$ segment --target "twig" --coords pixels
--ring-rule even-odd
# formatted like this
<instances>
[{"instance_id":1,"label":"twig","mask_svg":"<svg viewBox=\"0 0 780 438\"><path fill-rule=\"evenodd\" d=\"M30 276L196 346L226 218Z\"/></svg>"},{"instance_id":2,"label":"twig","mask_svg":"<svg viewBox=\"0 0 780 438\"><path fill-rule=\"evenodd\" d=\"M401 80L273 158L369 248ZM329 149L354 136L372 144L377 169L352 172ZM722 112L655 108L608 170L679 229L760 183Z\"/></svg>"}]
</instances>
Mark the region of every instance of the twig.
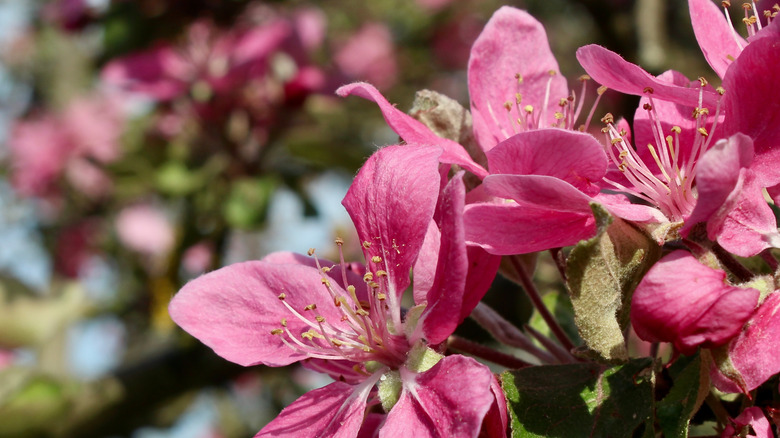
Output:
<instances>
[{"instance_id":1,"label":"twig","mask_svg":"<svg viewBox=\"0 0 780 438\"><path fill-rule=\"evenodd\" d=\"M455 335L448 337L447 344L448 348L457 351L475 356L510 369L519 369L533 365L513 356L465 339Z\"/></svg>"}]
</instances>

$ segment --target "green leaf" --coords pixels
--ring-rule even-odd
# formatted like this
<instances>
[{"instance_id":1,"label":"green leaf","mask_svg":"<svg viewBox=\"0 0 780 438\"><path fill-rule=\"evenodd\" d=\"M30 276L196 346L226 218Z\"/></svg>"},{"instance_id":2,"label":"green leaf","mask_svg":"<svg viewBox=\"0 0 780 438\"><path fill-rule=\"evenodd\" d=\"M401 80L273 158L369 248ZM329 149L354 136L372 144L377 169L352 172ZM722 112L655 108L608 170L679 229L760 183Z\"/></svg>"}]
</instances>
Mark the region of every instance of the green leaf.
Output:
<instances>
[{"instance_id":1,"label":"green leaf","mask_svg":"<svg viewBox=\"0 0 780 438\"><path fill-rule=\"evenodd\" d=\"M690 420L702 404L710 389L708 369L698 354L693 358L679 358L671 368L669 372L674 381L672 388L665 398L657 404L656 416L663 432L663 436L669 438L687 438Z\"/></svg>"},{"instance_id":2,"label":"green leaf","mask_svg":"<svg viewBox=\"0 0 780 438\"><path fill-rule=\"evenodd\" d=\"M512 438L539 437L630 437L640 425L651 423L654 379L652 369L653 361L649 358L630 360L627 364L612 367L593 363L584 363L530 367L521 370L507 371L502 374L502 387L506 395L511 418Z\"/></svg>"},{"instance_id":3,"label":"green leaf","mask_svg":"<svg viewBox=\"0 0 780 438\"><path fill-rule=\"evenodd\" d=\"M630 299L636 286L652 264L660 258L661 249L653 240L627 222L613 217L599 204L591 203L597 226L597 235L590 239L582 241L573 248L567 260L567 285L569 289L579 332L590 351L590 355L609 362L620 362L628 359L623 332L629 322Z\"/></svg>"}]
</instances>

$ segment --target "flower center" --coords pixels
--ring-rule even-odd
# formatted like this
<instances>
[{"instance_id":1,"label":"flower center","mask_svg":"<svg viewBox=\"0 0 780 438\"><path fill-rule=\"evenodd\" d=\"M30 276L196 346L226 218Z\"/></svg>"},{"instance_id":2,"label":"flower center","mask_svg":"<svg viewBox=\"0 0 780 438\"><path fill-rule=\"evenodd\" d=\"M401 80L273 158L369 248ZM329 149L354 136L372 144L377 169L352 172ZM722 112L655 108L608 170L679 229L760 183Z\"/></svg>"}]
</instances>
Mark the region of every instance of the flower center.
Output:
<instances>
[{"instance_id":1,"label":"flower center","mask_svg":"<svg viewBox=\"0 0 780 438\"><path fill-rule=\"evenodd\" d=\"M707 151L712 142L720 111L720 98L709 131L706 127L709 116L709 110L701 106L706 79L700 78L701 85L698 106L693 111L692 117L696 120L694 138L688 158L683 160L680 153L680 134L683 130L678 126L672 126L669 134L665 134L654 105L651 88L644 89L649 102L642 107L648 114L653 135L653 143L648 143L647 148L658 171L653 171L627 140L627 133L615 126L613 116L609 113L601 120L607 125L602 130L607 140L606 152L611 160L626 178L628 184L623 184L606 177L604 181L613 186L616 190L630 194L658 207L672 222L683 221L692 211L696 202L695 180L697 160ZM718 87L718 95L723 96L723 89Z\"/></svg>"},{"instance_id":2,"label":"flower center","mask_svg":"<svg viewBox=\"0 0 780 438\"><path fill-rule=\"evenodd\" d=\"M320 287L325 287L332 299L327 303L312 303L301 309L295 309L287 302L285 292L278 297L292 317L302 322L310 328L297 336L288 327L288 318L280 320L281 327L271 331L271 334L279 336L288 347L309 357L330 360L347 360L360 363L377 362L395 369L404 363L409 346L403 332L403 327L397 330L392 317L395 300L388 300L389 290L389 281L387 272L383 270L367 271L363 277L366 287L366 296L359 296L356 287L349 282L347 274L348 268L344 260L342 248L343 240L339 238L336 242L339 248L340 263L332 267L322 266L313 249L309 249L309 255L314 257L316 266L323 274ZM337 322L328 321L318 310L318 306L333 306L340 317ZM328 274L335 269L340 269L343 288L333 284L334 278ZM381 257L375 256L370 259L374 266L382 263ZM363 369L355 371L370 373Z\"/></svg>"}]
</instances>

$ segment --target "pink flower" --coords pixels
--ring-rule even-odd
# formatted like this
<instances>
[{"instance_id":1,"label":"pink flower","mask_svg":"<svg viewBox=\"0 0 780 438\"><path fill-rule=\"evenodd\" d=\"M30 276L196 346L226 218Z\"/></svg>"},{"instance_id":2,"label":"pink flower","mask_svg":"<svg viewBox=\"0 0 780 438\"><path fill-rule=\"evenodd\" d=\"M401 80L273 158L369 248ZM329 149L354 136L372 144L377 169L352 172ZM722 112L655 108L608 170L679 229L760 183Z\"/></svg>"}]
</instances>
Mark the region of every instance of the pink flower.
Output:
<instances>
[{"instance_id":1,"label":"pink flower","mask_svg":"<svg viewBox=\"0 0 780 438\"><path fill-rule=\"evenodd\" d=\"M760 407L753 406L745 409L739 416L732 420L732 424L728 424L725 428L721 436L722 438L743 437L743 436L761 438L773 438L774 435L770 424ZM741 435L741 429L749 426L755 434Z\"/></svg>"},{"instance_id":2,"label":"pink flower","mask_svg":"<svg viewBox=\"0 0 780 438\"><path fill-rule=\"evenodd\" d=\"M118 214L115 225L118 236L121 242L130 249L149 256L156 256L165 255L174 245L174 230L168 219L162 211L150 205L144 204L138 204L124 209Z\"/></svg>"},{"instance_id":3,"label":"pink flower","mask_svg":"<svg viewBox=\"0 0 780 438\"><path fill-rule=\"evenodd\" d=\"M9 141L13 186L21 193L27 196L49 197L59 193L58 181L64 174L75 188L90 197L100 197L111 189L111 183L98 165L112 162L120 157L119 139L124 123L118 103L112 96L94 95L72 101L61 114L46 114L26 120L17 121L12 130Z\"/></svg>"},{"instance_id":4,"label":"pink flower","mask_svg":"<svg viewBox=\"0 0 780 438\"><path fill-rule=\"evenodd\" d=\"M726 282L726 272L706 266L686 251L676 251L664 257L652 267L639 284L633 296L631 306L631 320L635 331L640 338L649 342L670 342L683 354L692 355L698 347L713 348L726 344L740 332L745 322L752 316L759 299L759 290L732 286Z\"/></svg>"},{"instance_id":5,"label":"pink flower","mask_svg":"<svg viewBox=\"0 0 780 438\"><path fill-rule=\"evenodd\" d=\"M174 321L225 358L243 365L281 366L300 361L307 367L328 373L338 381L303 395L256 436L344 436L371 435L379 427L379 436L477 436L492 405L503 405L502 395L495 393L494 379L489 370L472 359L457 355L442 357L437 349L476 303L471 294L481 297L493 276L470 270L460 218L465 191L460 174L442 190L438 213L436 209L441 178L438 171L439 148L389 146L374 154L361 169L343 202L356 225L366 259L366 265L343 262L335 264L290 253L274 253L259 261L231 265L188 283L172 300L169 310ZM416 306L403 313L400 304L401 293L410 285L409 272L413 265L427 291L415 285ZM424 249L431 229L441 227L439 251ZM383 409L374 409L367 415L367 408L381 404ZM465 285L471 281L475 287L467 291ZM437 215L438 226L429 226Z\"/></svg>"},{"instance_id":6,"label":"pink flower","mask_svg":"<svg viewBox=\"0 0 780 438\"><path fill-rule=\"evenodd\" d=\"M374 84L380 89L386 89L393 85L396 79L398 67L390 29L382 23L366 23L338 49L334 56L334 63L345 76L351 79L365 80Z\"/></svg>"}]
</instances>

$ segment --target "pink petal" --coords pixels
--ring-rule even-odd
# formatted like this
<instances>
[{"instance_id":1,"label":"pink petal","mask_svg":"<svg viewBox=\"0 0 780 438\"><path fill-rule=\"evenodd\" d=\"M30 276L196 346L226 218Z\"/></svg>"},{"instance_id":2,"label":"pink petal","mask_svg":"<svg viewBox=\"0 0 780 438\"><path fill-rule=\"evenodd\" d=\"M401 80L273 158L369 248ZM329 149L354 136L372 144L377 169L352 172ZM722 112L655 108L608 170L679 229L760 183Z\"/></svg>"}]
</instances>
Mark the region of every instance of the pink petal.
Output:
<instances>
[{"instance_id":1,"label":"pink petal","mask_svg":"<svg viewBox=\"0 0 780 438\"><path fill-rule=\"evenodd\" d=\"M634 330L641 339L651 342L672 342L681 353L689 355L695 352L697 347L713 348L724 344L739 333L743 325L753 312L760 292L751 288L739 288L726 284L726 273L703 265L687 252L678 250L664 257L649 270L637 288L632 298L631 319Z\"/></svg>"},{"instance_id":2,"label":"pink petal","mask_svg":"<svg viewBox=\"0 0 780 438\"><path fill-rule=\"evenodd\" d=\"M281 328L281 319L287 319L287 329L297 337L310 327L294 316L282 303L278 297L284 292L286 304L313 321L315 315L321 315L331 324L340 326L341 313L333 305L333 299L321 283L322 273L308 266L294 264L282 265L259 260L231 265L209 273L187 283L174 297L169 306L169 312L174 322L226 359L244 366L248 366L262 363L269 366L282 366L304 359L307 355L293 350L284 344L279 336L270 334L272 330ZM317 304L316 313L305 311L304 307L311 304ZM338 285L332 284L337 293L347 295Z\"/></svg>"},{"instance_id":3,"label":"pink petal","mask_svg":"<svg viewBox=\"0 0 780 438\"><path fill-rule=\"evenodd\" d=\"M484 420L482 430L479 437L492 438L502 438L506 436L508 421L508 412L506 398L501 388L500 382L494 377L491 389L495 397L494 402Z\"/></svg>"},{"instance_id":4,"label":"pink petal","mask_svg":"<svg viewBox=\"0 0 780 438\"><path fill-rule=\"evenodd\" d=\"M728 135L739 132L752 137L756 155L753 169L757 172L761 186L766 187L780 183L780 112L780 99L769 98L777 93L774 84L780 81L780 31L769 36L751 42L729 69L724 78L723 85L726 91L724 102L726 114L724 132Z\"/></svg>"},{"instance_id":5,"label":"pink petal","mask_svg":"<svg viewBox=\"0 0 780 438\"><path fill-rule=\"evenodd\" d=\"M115 225L118 236L123 245L134 251L151 256L159 256L168 252L174 246L174 228L162 210L151 205L139 204L122 209L117 216Z\"/></svg>"},{"instance_id":6,"label":"pink petal","mask_svg":"<svg viewBox=\"0 0 780 438\"><path fill-rule=\"evenodd\" d=\"M590 212L591 197L581 192L567 182L551 176L541 175L491 175L484 180L483 184L488 191L494 196L507 199L512 199L521 205L547 209L556 212Z\"/></svg>"},{"instance_id":7,"label":"pink petal","mask_svg":"<svg viewBox=\"0 0 780 438\"><path fill-rule=\"evenodd\" d=\"M577 50L577 59L590 76L599 83L610 88L623 93L642 96L647 88L651 88L656 98L690 106L696 106L699 99L700 90L679 86L653 76L636 65L625 61L621 56L598 45L588 45ZM704 91L703 96L703 106L710 108L713 115L717 102L717 94Z\"/></svg>"},{"instance_id":8,"label":"pink petal","mask_svg":"<svg viewBox=\"0 0 780 438\"><path fill-rule=\"evenodd\" d=\"M613 215L629 221L643 223L657 223L668 222L667 217L656 208L651 206L639 204L632 204L624 194L619 194L601 193L593 197L593 200L603 205Z\"/></svg>"},{"instance_id":9,"label":"pink petal","mask_svg":"<svg viewBox=\"0 0 780 438\"><path fill-rule=\"evenodd\" d=\"M283 42L292 35L292 25L288 21L276 19L269 22L262 26L255 27L232 38L228 46L223 49L226 56L230 55L231 61L231 67L235 68L247 63L266 62L267 58L275 51L279 50Z\"/></svg>"},{"instance_id":10,"label":"pink petal","mask_svg":"<svg viewBox=\"0 0 780 438\"><path fill-rule=\"evenodd\" d=\"M747 41L733 31L722 10L711 0L689 0L689 10L694 31L696 38L707 61L719 77L723 78L730 64L740 55L742 48L747 45Z\"/></svg>"},{"instance_id":11,"label":"pink petal","mask_svg":"<svg viewBox=\"0 0 780 438\"><path fill-rule=\"evenodd\" d=\"M340 382L334 382L324 387L306 393L286 408L272 421L256 434L254 438L267 437L291 437L295 438L310 437L336 437L345 438L357 436L363 422L367 398L372 385L363 385L355 386Z\"/></svg>"},{"instance_id":12,"label":"pink petal","mask_svg":"<svg viewBox=\"0 0 780 438\"><path fill-rule=\"evenodd\" d=\"M737 418L733 419L734 425L728 423L722 434L722 438L730 438L740 436L738 430L746 426L750 426L755 434L751 434L746 436L760 438L775 438L771 426L760 407L753 406L745 409Z\"/></svg>"},{"instance_id":13,"label":"pink petal","mask_svg":"<svg viewBox=\"0 0 780 438\"><path fill-rule=\"evenodd\" d=\"M554 123L553 113L558 110L558 100L568 98L568 89L565 78L560 74L558 65L550 49L544 27L527 12L514 8L505 6L496 11L472 47L468 70L469 89L471 97L471 108L475 135L480 146L487 151L516 132L517 127L514 121L526 114L520 114L516 104L516 93L522 94L521 107L533 105L535 116L540 119L537 127L548 127ZM510 112L505 109L505 102L510 102ZM518 73L523 78L520 84L517 77Z\"/></svg>"},{"instance_id":14,"label":"pink petal","mask_svg":"<svg viewBox=\"0 0 780 438\"><path fill-rule=\"evenodd\" d=\"M432 290L435 280L439 251L441 244L441 232L435 220L431 219L418 258L413 268L413 289L414 303L419 304L426 302L428 291Z\"/></svg>"},{"instance_id":15,"label":"pink petal","mask_svg":"<svg viewBox=\"0 0 780 438\"><path fill-rule=\"evenodd\" d=\"M370 84L358 82L340 87L336 92L340 96L345 97L353 94L376 103L379 107L388 125L407 143L412 143L425 146L434 145L443 148L443 153L439 159L442 163L459 165L480 178L484 178L488 172L474 161L460 144L450 140L439 137L424 125L410 116L397 109L385 99L377 89Z\"/></svg>"},{"instance_id":16,"label":"pink petal","mask_svg":"<svg viewBox=\"0 0 780 438\"><path fill-rule=\"evenodd\" d=\"M749 321L746 326L732 342L729 347L729 357L734 367L740 373L745 384L744 391L752 391L780 371L780 362L777 355L780 350L780 292L776 291L766 298ZM711 374L715 386L723 392L744 392L739 386L718 372L717 368L714 368Z\"/></svg>"},{"instance_id":17,"label":"pink petal","mask_svg":"<svg viewBox=\"0 0 780 438\"><path fill-rule=\"evenodd\" d=\"M470 358L458 354L446 357L425 373L416 374L404 368L400 369L403 385L403 389L400 399L387 415L387 419L380 432L380 438L411 437L476 437L480 430L484 419L495 399L491 389L493 376L489 369Z\"/></svg>"},{"instance_id":18,"label":"pink petal","mask_svg":"<svg viewBox=\"0 0 780 438\"><path fill-rule=\"evenodd\" d=\"M468 264L468 275L466 280L465 291L460 316L460 322L470 315L472 311L477 305L492 284L498 271L501 260L501 257L489 253L477 246L467 246Z\"/></svg>"},{"instance_id":19,"label":"pink petal","mask_svg":"<svg viewBox=\"0 0 780 438\"><path fill-rule=\"evenodd\" d=\"M372 272L383 270L388 273L392 285L399 296L409 284L409 272L418 256L429 222L433 216L439 191L438 157L441 149L430 147L390 146L379 150L367 160L355 178L342 203L352 218L360 239L364 246L363 250ZM372 256L379 256L383 260L379 263L371 262Z\"/></svg>"},{"instance_id":20,"label":"pink petal","mask_svg":"<svg viewBox=\"0 0 780 438\"><path fill-rule=\"evenodd\" d=\"M702 157L697 166L698 173L697 177L698 199L697 204L681 232L685 235L697 223L707 221L708 238L717 240L725 249L737 255L745 257L752 256L780 241L774 214L764 199L762 189L758 184L755 172L745 168L751 164L753 147L751 139L743 134L736 134L727 140L722 140L717 143Z\"/></svg>"},{"instance_id":21,"label":"pink petal","mask_svg":"<svg viewBox=\"0 0 780 438\"><path fill-rule=\"evenodd\" d=\"M606 173L607 158L602 145L592 135L567 130L550 128L524 132L510 137L497 145L487 153L489 168L492 174L539 175L553 176L567 182L581 191L593 195L599 191L595 183L601 180Z\"/></svg>"},{"instance_id":22,"label":"pink petal","mask_svg":"<svg viewBox=\"0 0 780 438\"><path fill-rule=\"evenodd\" d=\"M439 212L442 235L437 260L435 277L426 297L427 306L420 318L425 338L431 344L438 344L444 341L450 336L461 321L461 310L469 265L464 238L463 213L465 194L465 187L463 183L463 172L459 172L443 190L439 204Z\"/></svg>"},{"instance_id":23,"label":"pink petal","mask_svg":"<svg viewBox=\"0 0 780 438\"><path fill-rule=\"evenodd\" d=\"M467 205L463 215L466 228L466 240L468 244L478 245L491 254L504 255L527 253L572 245L583 239L592 237L596 231L594 219L590 210L578 212L560 212L547 209L522 206L512 203L497 204L483 203Z\"/></svg>"},{"instance_id":24,"label":"pink petal","mask_svg":"<svg viewBox=\"0 0 780 438\"><path fill-rule=\"evenodd\" d=\"M187 91L187 84L183 81L188 67L183 59L170 46L159 46L150 50L134 53L111 61L103 69L101 75L103 80L116 86L147 95L158 100L169 100L182 94Z\"/></svg>"},{"instance_id":25,"label":"pink petal","mask_svg":"<svg viewBox=\"0 0 780 438\"><path fill-rule=\"evenodd\" d=\"M398 68L392 35L389 28L383 23L364 23L361 28L355 32L335 54L333 60L336 66L348 77L354 80L366 81L376 85L380 89L387 89L395 83L398 72Z\"/></svg>"}]
</instances>

